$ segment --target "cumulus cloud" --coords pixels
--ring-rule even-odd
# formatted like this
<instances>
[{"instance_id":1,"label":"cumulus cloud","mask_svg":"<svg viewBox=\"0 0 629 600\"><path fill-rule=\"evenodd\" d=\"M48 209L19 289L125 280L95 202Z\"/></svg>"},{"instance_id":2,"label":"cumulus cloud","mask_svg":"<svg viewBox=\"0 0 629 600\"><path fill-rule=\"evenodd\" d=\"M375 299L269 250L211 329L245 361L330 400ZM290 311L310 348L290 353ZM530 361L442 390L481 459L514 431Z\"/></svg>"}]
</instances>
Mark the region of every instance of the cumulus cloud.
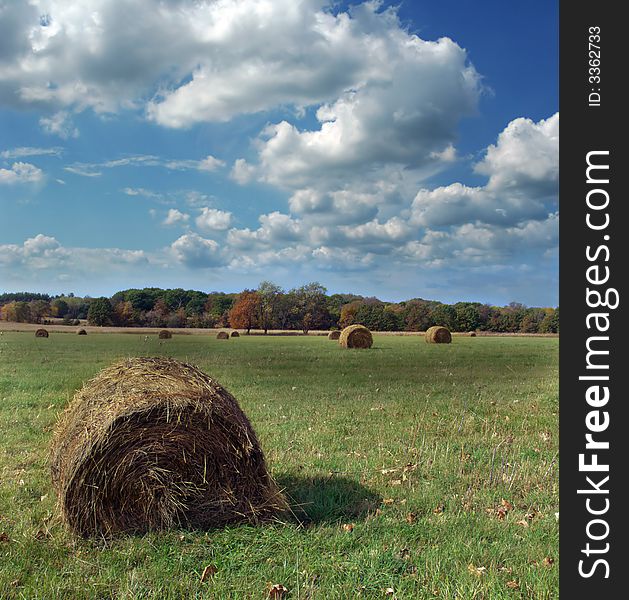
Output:
<instances>
[{"instance_id":1,"label":"cumulus cloud","mask_svg":"<svg viewBox=\"0 0 629 600\"><path fill-rule=\"evenodd\" d=\"M199 161L197 169L204 171L208 171L212 172L224 166L225 166L225 162L209 154L206 158Z\"/></svg>"},{"instance_id":2,"label":"cumulus cloud","mask_svg":"<svg viewBox=\"0 0 629 600\"><path fill-rule=\"evenodd\" d=\"M201 210L201 214L194 220L198 228L203 231L223 231L229 229L231 224L232 212L224 211L207 207L203 207Z\"/></svg>"},{"instance_id":3,"label":"cumulus cloud","mask_svg":"<svg viewBox=\"0 0 629 600\"><path fill-rule=\"evenodd\" d=\"M182 212L177 209L169 209L166 217L163 222L164 225L168 226L185 224L189 221L190 215Z\"/></svg>"},{"instance_id":4,"label":"cumulus cloud","mask_svg":"<svg viewBox=\"0 0 629 600\"><path fill-rule=\"evenodd\" d=\"M0 184L5 184L9 185L27 183L36 183L42 180L43 174L42 170L32 164L23 162L14 162L10 169L0 168Z\"/></svg>"},{"instance_id":5,"label":"cumulus cloud","mask_svg":"<svg viewBox=\"0 0 629 600\"><path fill-rule=\"evenodd\" d=\"M21 244L8 244L0 245L0 266L21 270L25 273L32 272L36 273L43 270L69 269L76 273L84 273L91 274L114 268L146 264L149 258L143 250L128 250L116 248L97 248L65 247L55 238L41 233L33 237L27 239Z\"/></svg>"},{"instance_id":6,"label":"cumulus cloud","mask_svg":"<svg viewBox=\"0 0 629 600\"><path fill-rule=\"evenodd\" d=\"M219 245L216 241L204 238L195 233L189 233L181 236L171 244L170 248L175 260L187 266L195 268L203 268L220 266L224 261Z\"/></svg>"},{"instance_id":7,"label":"cumulus cloud","mask_svg":"<svg viewBox=\"0 0 629 600\"><path fill-rule=\"evenodd\" d=\"M256 166L249 164L244 158L240 158L235 160L235 161L230 172L230 178L242 185L249 183L256 175Z\"/></svg>"}]
</instances>

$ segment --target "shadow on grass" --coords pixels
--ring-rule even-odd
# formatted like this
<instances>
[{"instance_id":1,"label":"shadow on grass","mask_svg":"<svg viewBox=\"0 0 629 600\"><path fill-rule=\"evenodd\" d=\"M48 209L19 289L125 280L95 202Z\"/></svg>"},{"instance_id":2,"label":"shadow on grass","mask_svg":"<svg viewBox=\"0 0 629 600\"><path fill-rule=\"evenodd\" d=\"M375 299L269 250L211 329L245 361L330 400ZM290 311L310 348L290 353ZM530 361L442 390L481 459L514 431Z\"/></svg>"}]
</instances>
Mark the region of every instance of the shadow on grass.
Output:
<instances>
[{"instance_id":1,"label":"shadow on grass","mask_svg":"<svg viewBox=\"0 0 629 600\"><path fill-rule=\"evenodd\" d=\"M341 476L312 477L289 475L284 475L277 478L277 482L289 500L292 511L301 524L306 525L335 522L342 520L358 520L366 518L369 513L375 511L380 505L383 500L380 496L353 480Z\"/></svg>"}]
</instances>

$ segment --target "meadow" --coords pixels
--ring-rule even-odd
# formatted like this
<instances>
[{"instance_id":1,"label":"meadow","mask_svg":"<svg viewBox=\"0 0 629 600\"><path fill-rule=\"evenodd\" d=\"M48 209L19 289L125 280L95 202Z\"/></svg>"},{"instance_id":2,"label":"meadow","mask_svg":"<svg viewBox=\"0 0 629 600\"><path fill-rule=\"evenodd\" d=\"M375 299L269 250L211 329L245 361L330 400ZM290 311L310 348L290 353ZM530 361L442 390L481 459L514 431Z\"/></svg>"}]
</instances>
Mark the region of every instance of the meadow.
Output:
<instances>
[{"instance_id":1,"label":"meadow","mask_svg":"<svg viewBox=\"0 0 629 600\"><path fill-rule=\"evenodd\" d=\"M176 335L168 341L137 334L90 334L86 336L52 333L49 339L36 339L32 333L6 332L0 338L0 598L56 599L161 598L264 599L273 583L284 585L289 599L384 598L498 599L503 598L549 599L558 597L558 338L509 337L455 337L451 345L428 345L421 336L377 336L371 350L345 350L324 337L306 336L279 337L246 336L222 342L209 335ZM118 358L151 355L170 356L196 364L234 394L257 432L272 473L291 500L293 514L263 526L242 525L208 531L179 530L95 540L75 539L58 519L46 459L56 417L84 381Z\"/></svg>"}]
</instances>

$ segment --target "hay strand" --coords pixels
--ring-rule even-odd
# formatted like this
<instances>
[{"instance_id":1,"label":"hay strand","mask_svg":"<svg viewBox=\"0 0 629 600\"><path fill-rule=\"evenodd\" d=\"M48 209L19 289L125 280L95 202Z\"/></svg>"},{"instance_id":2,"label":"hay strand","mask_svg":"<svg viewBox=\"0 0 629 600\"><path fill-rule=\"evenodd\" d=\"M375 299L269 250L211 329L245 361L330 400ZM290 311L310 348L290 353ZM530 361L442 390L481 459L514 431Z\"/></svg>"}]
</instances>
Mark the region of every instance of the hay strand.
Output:
<instances>
[{"instance_id":1,"label":"hay strand","mask_svg":"<svg viewBox=\"0 0 629 600\"><path fill-rule=\"evenodd\" d=\"M451 343L452 339L451 333L446 327L440 326L432 326L426 331L425 338L426 343Z\"/></svg>"},{"instance_id":2,"label":"hay strand","mask_svg":"<svg viewBox=\"0 0 629 600\"><path fill-rule=\"evenodd\" d=\"M339 337L339 342L342 347L347 348L367 349L372 347L373 342L373 338L369 329L362 325L358 324L354 324L347 327L342 330Z\"/></svg>"},{"instance_id":3,"label":"hay strand","mask_svg":"<svg viewBox=\"0 0 629 600\"><path fill-rule=\"evenodd\" d=\"M47 330L43 328L38 328L35 333L35 337L42 338L48 338L49 336L49 334Z\"/></svg>"},{"instance_id":4,"label":"hay strand","mask_svg":"<svg viewBox=\"0 0 629 600\"><path fill-rule=\"evenodd\" d=\"M267 472L264 456L252 426L234 398L214 380L193 366L170 358L130 358L106 368L79 390L61 417L54 435L50 457L52 481L58 497L62 517L75 533L84 536L155 530L178 526L207 528L242 521L257 523L287 508L286 501Z\"/></svg>"}]
</instances>

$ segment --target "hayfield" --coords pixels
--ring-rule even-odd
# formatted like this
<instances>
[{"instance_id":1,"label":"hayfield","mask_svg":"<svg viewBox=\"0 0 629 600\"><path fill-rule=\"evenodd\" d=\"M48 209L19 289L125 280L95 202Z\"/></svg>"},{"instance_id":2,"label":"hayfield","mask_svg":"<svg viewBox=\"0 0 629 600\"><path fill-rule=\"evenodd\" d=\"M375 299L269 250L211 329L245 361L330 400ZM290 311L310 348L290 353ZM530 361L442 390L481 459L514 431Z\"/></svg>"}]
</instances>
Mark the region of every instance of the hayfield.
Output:
<instances>
[{"instance_id":1,"label":"hayfield","mask_svg":"<svg viewBox=\"0 0 629 600\"><path fill-rule=\"evenodd\" d=\"M0 338L0 598L217 598L268 598L268 584L284 584L290 599L379 598L556 598L558 594L558 355L557 338L455 337L450 345L425 344L422 336L376 336L371 350L345 350L323 337L242 337L224 342L213 335L175 336L167 341L141 334L74 335L51 332L49 339L36 339L33 333L5 332ZM118 358L147 355L170 356L196 364L233 393L256 429L274 477L290 497L294 515L265 526L236 526L210 531L177 530L104 540L74 539L57 519L46 457L56 417L83 381ZM200 580L207 565L214 574Z\"/></svg>"}]
</instances>

